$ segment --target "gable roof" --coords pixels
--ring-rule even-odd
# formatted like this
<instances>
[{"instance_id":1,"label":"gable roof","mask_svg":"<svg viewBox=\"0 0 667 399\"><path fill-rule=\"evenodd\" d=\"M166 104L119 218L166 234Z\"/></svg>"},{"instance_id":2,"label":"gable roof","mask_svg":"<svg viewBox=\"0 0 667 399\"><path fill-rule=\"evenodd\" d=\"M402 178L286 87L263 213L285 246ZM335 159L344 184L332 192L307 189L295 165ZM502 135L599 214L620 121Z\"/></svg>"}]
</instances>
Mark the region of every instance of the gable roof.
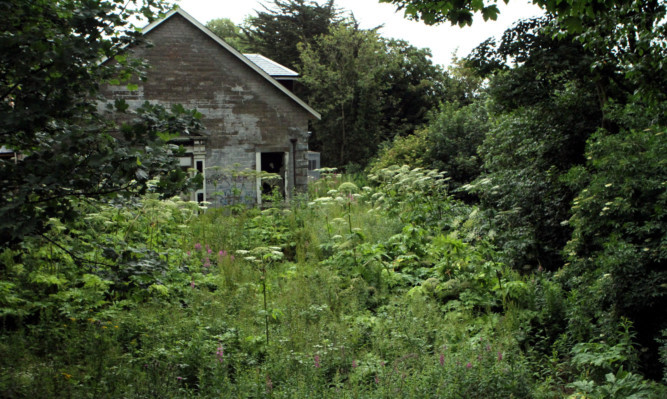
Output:
<instances>
[{"instance_id":1,"label":"gable roof","mask_svg":"<svg viewBox=\"0 0 667 399\"><path fill-rule=\"evenodd\" d=\"M180 15L192 24L226 50L228 51L253 70L264 78L271 84L290 98L317 119L321 119L321 115L293 93L278 82L268 73L264 69L232 47L187 13L178 7L170 11L162 18L153 22L141 30L144 35L148 33L176 14ZM295 74L297 73L260 55L263 58L286 70Z\"/></svg>"},{"instance_id":2,"label":"gable roof","mask_svg":"<svg viewBox=\"0 0 667 399\"><path fill-rule=\"evenodd\" d=\"M266 57L260 54L242 54L247 58L272 77L279 79L296 79L299 75L298 73Z\"/></svg>"}]
</instances>

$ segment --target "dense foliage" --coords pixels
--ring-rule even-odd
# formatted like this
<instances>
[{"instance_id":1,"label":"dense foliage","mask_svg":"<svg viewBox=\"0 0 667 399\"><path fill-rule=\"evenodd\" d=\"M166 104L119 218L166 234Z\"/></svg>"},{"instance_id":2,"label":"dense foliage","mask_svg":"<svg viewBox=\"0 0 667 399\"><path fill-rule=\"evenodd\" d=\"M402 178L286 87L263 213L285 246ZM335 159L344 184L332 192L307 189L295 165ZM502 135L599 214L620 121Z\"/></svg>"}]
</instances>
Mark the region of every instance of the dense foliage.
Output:
<instances>
[{"instance_id":1,"label":"dense foliage","mask_svg":"<svg viewBox=\"0 0 667 399\"><path fill-rule=\"evenodd\" d=\"M557 270L557 282L569 295L567 325L560 324L546 333L556 346L614 336L623 318L632 321L644 375L660 379L659 348L667 323L656 311L667 306L666 273L661 253L651 245L663 248L666 229L662 203L664 194L664 121L667 88L662 67L666 54L665 5L654 2L609 2L593 13L582 13L576 2L564 5L550 17L519 22L504 34L499 44L492 40L484 42L466 58L467 66L489 82L477 106L487 110L489 122L481 145L474 150L474 155L482 165L462 189L479 197L486 233L493 236L503 262L518 270ZM432 149L457 143L460 136L478 140L480 130L474 125L465 128L462 134L442 127L440 121L458 107L453 102L430 122L426 132L442 131L442 135L424 134L398 141L384 151L376 164L385 165L402 160L414 165L437 165ZM438 13L443 2L408 2L416 6ZM457 171L457 164L446 164L444 170Z\"/></svg>"},{"instance_id":2,"label":"dense foliage","mask_svg":"<svg viewBox=\"0 0 667 399\"><path fill-rule=\"evenodd\" d=\"M95 2L72 0L68 1L3 1L0 48L0 145L21 155L21 159L2 159L0 165L0 245L16 245L26 236L42 234L47 229L50 218L66 221L81 217L73 201L78 198L96 200L122 193L143 193L151 176L164 175L159 189L170 195L180 191L186 176L180 172L170 156L171 150L163 146L165 134L176 134L198 126L194 113L177 107L172 114L159 107L146 105L139 110L133 123L122 127L124 143L110 133L119 129L98 112L97 91L102 82L115 80L119 83L140 72L140 63L122 56L123 48L138 41L138 32L127 22L132 15L151 16L162 8L159 3L151 0L142 1L130 8L120 1ZM117 59L118 70L101 61L106 59ZM114 105L118 111L126 111L125 103L119 102Z\"/></svg>"},{"instance_id":3,"label":"dense foliage","mask_svg":"<svg viewBox=\"0 0 667 399\"><path fill-rule=\"evenodd\" d=\"M198 127L197 112L144 105L121 126L110 124L94 97L102 83L124 84L142 65L121 55L122 46L136 42L136 33L125 21L137 11L150 16L162 6L146 0L131 11L118 2L0 2L8 11L0 38L0 100L2 145L20 152L26 158L1 161L0 245L0 397L223 397L662 398L667 396L667 284L666 255L667 163L665 75L661 73L666 51L664 3L630 1L542 3L557 16L520 22L497 43L488 40L444 74L430 63L427 52L341 20L296 46L310 95L324 115L314 139L339 165L366 161L380 149L367 174L348 177L322 170L322 178L287 205L273 199L262 210L235 203L215 209L169 196L182 190L186 176L175 167L164 139ZM493 6L475 2L394 1L465 23L476 8L495 16ZM222 20L218 34L239 39L239 30ZM281 5L311 8L322 6L292 0ZM219 170L219 179L233 178L238 171ZM127 105L119 101L112 108L126 112ZM116 59L119 69L98 60Z\"/></svg>"},{"instance_id":4,"label":"dense foliage","mask_svg":"<svg viewBox=\"0 0 667 399\"><path fill-rule=\"evenodd\" d=\"M341 167L352 163L365 166L376 153L380 144L397 136L411 134L426 121L427 113L436 106L445 92L445 77L440 68L433 65L428 51L415 48L403 41L381 39L375 30L363 30L352 24L339 24L326 35L319 36L312 45L303 46L301 54L302 83L309 89L308 101L322 113L322 120L313 124L314 135L311 141L311 147L322 152L322 162L327 165Z\"/></svg>"},{"instance_id":5,"label":"dense foliage","mask_svg":"<svg viewBox=\"0 0 667 399\"><path fill-rule=\"evenodd\" d=\"M430 397L551 398L573 393L595 397L661 397L664 387L640 378L630 321L603 343L572 346L570 360L560 359L557 351L545 357L541 349L549 343L548 333L561 328L568 306L563 290L545 272L523 277L498 261L499 254L483 231L479 210L449 198L443 173L431 170L390 167L368 176L368 187L330 175L311 187L310 201L303 198L286 208L250 209L239 213L238 208L210 209L202 214L200 206L175 199L161 201L153 193L128 206L78 204L88 212L87 218L67 227L53 219L45 236L27 240L21 251L4 250L1 256L6 265L0 299L3 323L0 350L0 392L6 397L99 396L148 397L386 397Z\"/></svg>"}]
</instances>

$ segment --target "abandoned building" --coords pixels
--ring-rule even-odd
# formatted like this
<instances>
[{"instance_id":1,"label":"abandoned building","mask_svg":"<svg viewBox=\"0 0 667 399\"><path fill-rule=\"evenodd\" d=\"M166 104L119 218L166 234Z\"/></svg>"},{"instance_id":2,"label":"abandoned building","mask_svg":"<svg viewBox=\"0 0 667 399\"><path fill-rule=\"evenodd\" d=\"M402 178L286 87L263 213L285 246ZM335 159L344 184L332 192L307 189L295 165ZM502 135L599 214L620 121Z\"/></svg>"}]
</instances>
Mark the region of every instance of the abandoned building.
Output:
<instances>
[{"instance_id":1,"label":"abandoned building","mask_svg":"<svg viewBox=\"0 0 667 399\"><path fill-rule=\"evenodd\" d=\"M288 199L295 190L304 190L308 183L309 156L308 145L308 120L319 119L320 115L290 90L297 77L297 73L258 54L243 55L181 9L175 9L143 29L143 33L151 46L136 46L130 49L132 56L146 60L150 66L146 81L137 81L138 89L130 91L126 85L104 87L102 93L108 99L123 98L132 109L147 101L160 104L168 108L175 104L200 111L206 134L185 136L174 141L186 148L186 156L180 159L181 166L203 173L205 184L190 196L192 200L209 202L213 204L227 204L233 201L261 203L262 192L277 187ZM260 170L278 174L281 178L263 182L257 177Z\"/></svg>"}]
</instances>

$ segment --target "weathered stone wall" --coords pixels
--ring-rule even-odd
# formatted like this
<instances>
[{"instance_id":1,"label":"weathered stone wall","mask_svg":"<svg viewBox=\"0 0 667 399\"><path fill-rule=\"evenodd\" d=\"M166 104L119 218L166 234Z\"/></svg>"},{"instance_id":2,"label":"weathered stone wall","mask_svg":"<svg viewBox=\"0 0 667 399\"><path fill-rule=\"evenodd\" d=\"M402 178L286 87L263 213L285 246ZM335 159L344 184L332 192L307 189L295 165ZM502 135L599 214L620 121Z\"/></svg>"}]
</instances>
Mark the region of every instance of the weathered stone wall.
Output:
<instances>
[{"instance_id":1,"label":"weathered stone wall","mask_svg":"<svg viewBox=\"0 0 667 399\"><path fill-rule=\"evenodd\" d=\"M108 98L123 97L131 107L136 107L147 100L153 103L160 103L167 107L178 103L187 108L194 108L203 114L203 124L207 127L206 167L232 168L236 163L238 168L256 170L256 152L288 152L290 159L287 169L289 183L288 192L293 189L295 175L292 169L292 140L296 139L296 189L304 189L307 184L307 141L308 119L312 117L308 111L223 47L180 15L176 14L146 34L146 38L153 47L142 46L131 50L135 57L146 59L151 66L147 82L137 82L139 89L130 93L125 86L105 88L104 92ZM207 178L207 201L216 188L211 180ZM245 184L245 197L253 197L255 185Z\"/></svg>"}]
</instances>

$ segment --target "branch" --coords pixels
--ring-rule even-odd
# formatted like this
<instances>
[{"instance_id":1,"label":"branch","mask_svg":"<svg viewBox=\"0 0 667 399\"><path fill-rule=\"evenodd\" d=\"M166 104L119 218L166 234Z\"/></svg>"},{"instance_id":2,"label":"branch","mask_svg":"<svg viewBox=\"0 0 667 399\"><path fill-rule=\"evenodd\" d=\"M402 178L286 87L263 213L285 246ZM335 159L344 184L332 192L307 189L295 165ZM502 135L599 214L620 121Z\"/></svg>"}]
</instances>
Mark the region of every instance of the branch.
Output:
<instances>
[{"instance_id":1,"label":"branch","mask_svg":"<svg viewBox=\"0 0 667 399\"><path fill-rule=\"evenodd\" d=\"M37 200L24 202L26 204L36 204L41 203L60 198L69 197L82 197L86 198L91 197L98 197L110 194L117 193L121 191L127 190L132 185L128 183L126 186L122 186L114 189L110 189L105 191L89 192L68 193L64 193L59 195L53 195L53 196Z\"/></svg>"},{"instance_id":2,"label":"branch","mask_svg":"<svg viewBox=\"0 0 667 399\"><path fill-rule=\"evenodd\" d=\"M111 268L115 266L110 264L100 262L92 261L80 257L64 247L57 242L43 234L40 234L40 236L59 248L69 255L75 262L77 266L81 266L85 263L98 266L105 266Z\"/></svg>"}]
</instances>

